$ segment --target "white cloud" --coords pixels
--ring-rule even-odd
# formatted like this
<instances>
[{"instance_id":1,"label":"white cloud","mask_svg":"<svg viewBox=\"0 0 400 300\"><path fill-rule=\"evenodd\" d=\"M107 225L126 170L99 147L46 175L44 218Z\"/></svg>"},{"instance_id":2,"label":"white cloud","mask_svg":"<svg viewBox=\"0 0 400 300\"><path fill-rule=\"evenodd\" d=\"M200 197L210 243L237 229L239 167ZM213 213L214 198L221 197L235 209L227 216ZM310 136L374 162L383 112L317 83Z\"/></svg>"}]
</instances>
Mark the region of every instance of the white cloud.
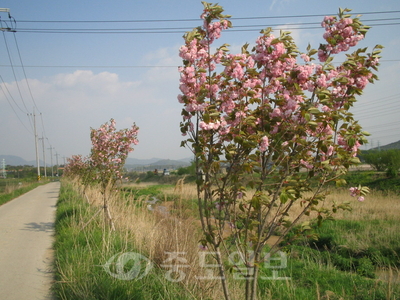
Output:
<instances>
[{"instance_id":1,"label":"white cloud","mask_svg":"<svg viewBox=\"0 0 400 300\"><path fill-rule=\"evenodd\" d=\"M289 3L293 1L291 0L273 0L269 8L270 11L271 9L271 11L275 8L278 10L285 8L288 4L291 4ZM279 6L280 7L275 7L277 6Z\"/></svg>"},{"instance_id":2,"label":"white cloud","mask_svg":"<svg viewBox=\"0 0 400 300\"><path fill-rule=\"evenodd\" d=\"M90 70L79 70L69 73L62 73L39 80L29 80L30 85L38 106L42 113L47 135L52 144L64 155L80 154L87 155L90 150L90 127L96 128L113 118L117 121L117 128L128 128L135 122L140 128L139 139L140 143L136 148L134 156L139 155L143 158L157 157L180 158L187 156L179 147L181 136L179 128L181 106L177 100L179 81L179 76L177 68L156 67L148 69L135 69L137 81L122 81L117 73L105 72L96 73ZM145 60L150 65L166 66L178 65L180 61L175 48L163 48L146 55ZM15 131L6 133L3 129L0 133L7 138L8 144L7 149L12 149L11 141L15 138ZM0 117L3 121L14 120L15 116L5 114L0 112ZM12 83L7 85L12 95L17 93L16 83ZM25 151L24 157L30 157L31 149ZM0 103L5 102L4 96L0 94Z\"/></svg>"}]
</instances>

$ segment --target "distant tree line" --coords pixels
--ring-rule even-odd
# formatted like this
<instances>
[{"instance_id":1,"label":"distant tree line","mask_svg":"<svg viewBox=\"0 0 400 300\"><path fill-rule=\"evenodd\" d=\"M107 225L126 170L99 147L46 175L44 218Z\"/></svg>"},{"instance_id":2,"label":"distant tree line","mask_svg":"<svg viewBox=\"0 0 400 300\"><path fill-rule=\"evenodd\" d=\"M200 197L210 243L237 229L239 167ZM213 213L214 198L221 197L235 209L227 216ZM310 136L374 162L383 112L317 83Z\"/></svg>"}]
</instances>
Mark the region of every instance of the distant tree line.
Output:
<instances>
[{"instance_id":1,"label":"distant tree line","mask_svg":"<svg viewBox=\"0 0 400 300\"><path fill-rule=\"evenodd\" d=\"M31 165L23 165L15 166L7 165L6 168L7 178L29 178L36 177L37 175L37 168ZM46 167L47 178L52 176L52 171L51 167ZM61 176L63 171L63 166L58 167L58 175ZM53 175L57 177L57 168L53 166ZM40 168L41 172L41 176L44 177L44 168L42 167Z\"/></svg>"},{"instance_id":2,"label":"distant tree line","mask_svg":"<svg viewBox=\"0 0 400 300\"><path fill-rule=\"evenodd\" d=\"M360 156L361 160L370 165L377 171L382 172L386 172L387 177L395 177L399 176L400 164L400 149L392 149L388 150L384 150L382 151L376 150L362 151Z\"/></svg>"}]
</instances>

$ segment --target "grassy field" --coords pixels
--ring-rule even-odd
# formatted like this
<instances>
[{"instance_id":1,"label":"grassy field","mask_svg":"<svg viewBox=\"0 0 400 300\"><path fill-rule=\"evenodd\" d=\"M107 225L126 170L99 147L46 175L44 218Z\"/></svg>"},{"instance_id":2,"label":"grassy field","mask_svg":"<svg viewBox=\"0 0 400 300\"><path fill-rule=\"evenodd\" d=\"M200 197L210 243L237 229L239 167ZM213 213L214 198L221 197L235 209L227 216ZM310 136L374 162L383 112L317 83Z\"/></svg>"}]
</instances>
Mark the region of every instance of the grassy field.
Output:
<instances>
[{"instance_id":1,"label":"grassy field","mask_svg":"<svg viewBox=\"0 0 400 300\"><path fill-rule=\"evenodd\" d=\"M101 208L101 195L95 187L88 187L85 198L80 192L82 187L72 182L63 182L57 211L56 232L56 265L57 276L54 289L59 299L224 299L217 279L203 279L206 272L217 272L213 267L206 268L200 262L202 253L198 246L201 236L197 214L196 191L194 185L179 183L175 185L151 184L138 184L125 186L111 198L109 206L116 228L116 232L110 232ZM336 221L326 221L321 227L313 226L314 232L320 236L318 240L311 239L311 235L301 238L293 233L282 242L282 248L287 256L287 266L279 270L279 280L271 280L272 272L268 267L263 268L259 285L259 299L387 299L400 299L400 286L398 271L400 264L400 197L394 193L374 192L363 202L354 201L345 190L336 190L328 199L326 205L331 201L352 201L353 211L336 214ZM229 274L233 299L242 299L243 280L234 280L234 274ZM180 268L171 266L171 253L180 253L176 259ZM157 199L157 204L152 204Z\"/></svg>"},{"instance_id":2,"label":"grassy field","mask_svg":"<svg viewBox=\"0 0 400 300\"><path fill-rule=\"evenodd\" d=\"M40 185L48 182L49 181L44 181L38 182L35 180L24 181L20 181L15 179L2 179L4 180L0 180L0 205L1 205L35 188Z\"/></svg>"}]
</instances>

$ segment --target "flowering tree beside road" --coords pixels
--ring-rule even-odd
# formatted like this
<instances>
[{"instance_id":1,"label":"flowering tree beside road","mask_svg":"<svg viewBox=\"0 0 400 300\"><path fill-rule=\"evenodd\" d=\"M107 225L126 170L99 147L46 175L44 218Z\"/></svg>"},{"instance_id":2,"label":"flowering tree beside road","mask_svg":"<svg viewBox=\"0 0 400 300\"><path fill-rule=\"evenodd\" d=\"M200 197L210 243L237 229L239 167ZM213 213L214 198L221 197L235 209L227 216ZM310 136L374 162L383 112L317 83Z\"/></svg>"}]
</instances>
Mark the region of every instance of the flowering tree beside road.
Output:
<instances>
[{"instance_id":1,"label":"flowering tree beside road","mask_svg":"<svg viewBox=\"0 0 400 300\"><path fill-rule=\"evenodd\" d=\"M100 184L103 197L103 209L113 229L112 218L107 203L110 194L113 190L118 180L122 179L123 173L123 167L127 158L129 153L134 150L131 145L137 145L138 143L137 136L139 129L134 123L130 129L116 130L116 123L114 119L111 119L109 123L102 124L99 129L91 129L91 137L92 147L89 159L89 164L92 171L93 181L97 182Z\"/></svg>"},{"instance_id":2,"label":"flowering tree beside road","mask_svg":"<svg viewBox=\"0 0 400 300\"><path fill-rule=\"evenodd\" d=\"M369 54L365 48L346 55L344 62L335 67L332 62L335 55L347 51L365 37L368 27L363 25L358 18L352 18L347 9L339 11L338 17L325 17L322 23L326 43L320 45L317 50L308 45L306 52L299 52L289 32L282 31L279 36L273 35L271 28L263 29L251 51L248 44L244 45L240 54L231 54L227 45L213 46L221 33L232 26L221 6L204 2L203 25L184 35L185 43L179 50L184 65L178 69L181 73L179 102L183 104L181 130L186 139L181 143L193 151L196 163L199 211L205 237L201 245L213 250L218 263L225 299L231 299L226 279L226 269L223 262L231 248L232 240L241 257L232 270L246 280L245 299L255 299L257 294L257 281L265 249L271 236L278 231L283 238L304 215L314 215L320 222L339 209L349 209L348 204L334 204L330 207L321 206L329 192L328 183L335 182L338 186L346 182L340 176L346 173L349 167L359 163L357 156L359 147L366 142L366 135L349 110L368 83L372 83L378 77L372 72L378 69L381 45L376 46ZM352 196L363 197L368 191L365 187L351 190ZM279 239L271 249L276 249Z\"/></svg>"},{"instance_id":3,"label":"flowering tree beside road","mask_svg":"<svg viewBox=\"0 0 400 300\"><path fill-rule=\"evenodd\" d=\"M72 155L72 157L71 158L67 158L67 163L64 169L63 176L69 177L80 176L85 176L83 175L87 172L88 164L86 158L83 158L82 155Z\"/></svg>"},{"instance_id":4,"label":"flowering tree beside road","mask_svg":"<svg viewBox=\"0 0 400 300\"><path fill-rule=\"evenodd\" d=\"M134 123L130 129L116 130L116 122L112 118L109 123L102 124L99 129L95 129L91 128L91 138L92 146L90 156L84 159L79 155L74 155L68 162L66 169L66 176L79 176L85 186L91 183L99 183L103 197L103 207L105 215L113 228L112 218L107 203L110 195L114 189L117 182L122 179L124 165L129 153L134 150L132 146L138 144L137 136L139 129Z\"/></svg>"}]
</instances>

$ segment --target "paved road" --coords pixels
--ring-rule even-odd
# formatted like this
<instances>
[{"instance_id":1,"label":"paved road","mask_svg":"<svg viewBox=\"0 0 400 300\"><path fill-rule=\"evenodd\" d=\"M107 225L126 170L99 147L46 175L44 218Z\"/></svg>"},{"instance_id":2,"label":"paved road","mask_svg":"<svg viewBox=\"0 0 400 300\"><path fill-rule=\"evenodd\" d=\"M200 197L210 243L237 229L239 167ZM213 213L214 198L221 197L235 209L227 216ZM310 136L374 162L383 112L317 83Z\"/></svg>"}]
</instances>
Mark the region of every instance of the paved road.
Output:
<instances>
[{"instance_id":1,"label":"paved road","mask_svg":"<svg viewBox=\"0 0 400 300\"><path fill-rule=\"evenodd\" d=\"M56 203L59 194L60 182L53 182L48 184L41 186L5 204L0 207L0 300L35 300L52 299L50 291L50 286L53 279L51 271L52 257L52 249Z\"/></svg>"}]
</instances>

